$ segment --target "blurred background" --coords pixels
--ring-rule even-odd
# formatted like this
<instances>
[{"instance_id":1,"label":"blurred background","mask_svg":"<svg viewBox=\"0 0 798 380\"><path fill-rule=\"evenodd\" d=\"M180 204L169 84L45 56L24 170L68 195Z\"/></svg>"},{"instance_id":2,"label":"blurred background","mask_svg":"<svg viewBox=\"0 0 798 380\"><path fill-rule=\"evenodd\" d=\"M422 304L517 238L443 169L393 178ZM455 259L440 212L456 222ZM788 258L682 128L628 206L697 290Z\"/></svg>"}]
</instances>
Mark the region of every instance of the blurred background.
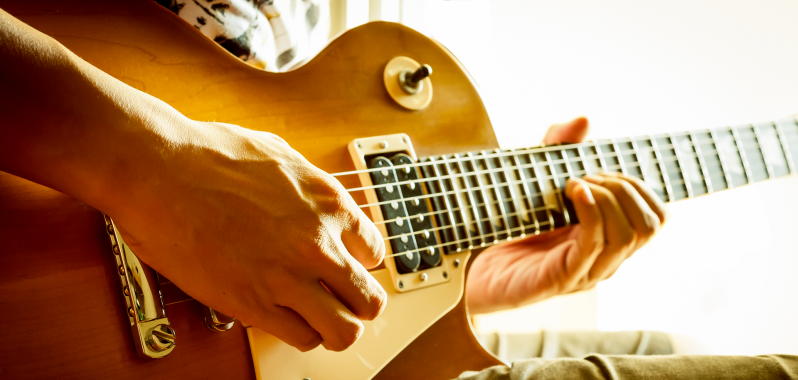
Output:
<instances>
[{"instance_id":1,"label":"blurred background","mask_svg":"<svg viewBox=\"0 0 798 380\"><path fill-rule=\"evenodd\" d=\"M371 20L399 21L443 43L462 61L479 84L500 143L504 148L537 145L549 125L583 115L591 119L591 139L735 125L776 119L798 113L798 0L678 0L650 2L627 0L566 0L554 1L510 0L330 0L333 35ZM557 298L521 309L475 317L475 326L479 331L600 330L658 330L673 334L677 353L732 354L798 353L798 177L776 180L671 205L673 218L653 242L626 261L614 277L600 284L595 290Z\"/></svg>"}]
</instances>

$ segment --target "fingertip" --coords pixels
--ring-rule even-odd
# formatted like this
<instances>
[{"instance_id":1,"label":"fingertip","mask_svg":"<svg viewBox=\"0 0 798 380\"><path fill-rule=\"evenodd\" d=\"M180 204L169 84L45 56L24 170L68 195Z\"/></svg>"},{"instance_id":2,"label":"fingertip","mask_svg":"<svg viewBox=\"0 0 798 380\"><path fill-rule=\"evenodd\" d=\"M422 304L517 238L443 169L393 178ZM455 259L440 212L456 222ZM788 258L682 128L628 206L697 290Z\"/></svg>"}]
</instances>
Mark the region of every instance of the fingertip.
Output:
<instances>
[{"instance_id":1,"label":"fingertip","mask_svg":"<svg viewBox=\"0 0 798 380\"><path fill-rule=\"evenodd\" d=\"M586 184L583 183L576 187L577 196L580 200L586 204L592 206L597 204L589 188Z\"/></svg>"}]
</instances>

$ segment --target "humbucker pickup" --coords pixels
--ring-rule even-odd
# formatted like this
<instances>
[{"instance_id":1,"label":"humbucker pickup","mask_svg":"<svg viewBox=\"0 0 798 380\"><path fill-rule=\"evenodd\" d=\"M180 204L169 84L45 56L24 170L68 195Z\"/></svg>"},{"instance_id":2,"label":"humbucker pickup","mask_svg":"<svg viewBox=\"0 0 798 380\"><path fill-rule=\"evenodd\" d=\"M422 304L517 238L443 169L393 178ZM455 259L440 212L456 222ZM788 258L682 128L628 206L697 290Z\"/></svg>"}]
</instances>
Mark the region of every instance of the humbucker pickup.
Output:
<instances>
[{"instance_id":1,"label":"humbucker pickup","mask_svg":"<svg viewBox=\"0 0 798 380\"><path fill-rule=\"evenodd\" d=\"M404 274L427 268L440 266L442 261L438 240L432 221L432 214L425 195L423 182L419 177L417 170L411 157L401 152L390 157L378 156L369 159L368 169L383 169L370 173L384 219L389 241L393 251L398 273Z\"/></svg>"}]
</instances>

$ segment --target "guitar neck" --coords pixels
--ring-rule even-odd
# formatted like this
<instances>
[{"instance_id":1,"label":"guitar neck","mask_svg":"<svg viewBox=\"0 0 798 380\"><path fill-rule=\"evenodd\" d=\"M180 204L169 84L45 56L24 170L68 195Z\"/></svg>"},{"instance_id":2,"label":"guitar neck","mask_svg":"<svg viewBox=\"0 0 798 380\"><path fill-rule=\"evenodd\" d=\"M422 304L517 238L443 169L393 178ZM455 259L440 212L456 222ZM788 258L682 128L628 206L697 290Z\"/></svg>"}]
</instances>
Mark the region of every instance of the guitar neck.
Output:
<instances>
[{"instance_id":1,"label":"guitar neck","mask_svg":"<svg viewBox=\"0 0 798 380\"><path fill-rule=\"evenodd\" d=\"M618 172L644 180L662 200L671 202L692 198L761 181L798 173L798 120L790 118L780 121L732 127L595 141L578 144L519 149L486 151L423 158L419 166L437 224L443 251L449 253L483 246L535 234L578 223L576 215L564 193L564 186L568 178L604 172Z\"/></svg>"}]
</instances>

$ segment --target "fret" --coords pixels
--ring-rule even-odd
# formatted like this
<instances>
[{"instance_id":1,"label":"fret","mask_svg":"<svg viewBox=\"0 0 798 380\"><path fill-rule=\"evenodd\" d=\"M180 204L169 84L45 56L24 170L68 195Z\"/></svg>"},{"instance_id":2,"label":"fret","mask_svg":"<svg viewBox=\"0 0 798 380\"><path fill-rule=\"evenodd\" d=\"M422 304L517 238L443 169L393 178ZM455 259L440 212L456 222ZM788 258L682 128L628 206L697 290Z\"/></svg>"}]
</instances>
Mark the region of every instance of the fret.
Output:
<instances>
[{"instance_id":1,"label":"fret","mask_svg":"<svg viewBox=\"0 0 798 380\"><path fill-rule=\"evenodd\" d=\"M742 162L743 168L745 172L747 183L753 183L753 177L751 173L750 166L746 156L745 150L742 148L738 134L737 130L733 128L729 127L736 147L737 147L738 153Z\"/></svg>"},{"instance_id":2,"label":"fret","mask_svg":"<svg viewBox=\"0 0 798 380\"><path fill-rule=\"evenodd\" d=\"M539 189L541 192L540 196L544 199L544 203L545 203L545 190L541 184L542 182L539 169L538 169L536 161L533 154L526 154L529 158L532 165L533 174L538 181L537 181ZM553 216L548 205L549 204L544 204L546 214L548 218L549 224L549 230L552 231L555 229L555 224Z\"/></svg>"},{"instance_id":3,"label":"fret","mask_svg":"<svg viewBox=\"0 0 798 380\"><path fill-rule=\"evenodd\" d=\"M758 126L754 124L751 124L755 139L757 142L757 147L759 151L762 156L765 167L767 174L768 179L772 179L775 178L775 173L771 163L773 158L767 154L765 149L761 149L764 142L761 136L761 133Z\"/></svg>"},{"instance_id":4,"label":"fret","mask_svg":"<svg viewBox=\"0 0 798 380\"><path fill-rule=\"evenodd\" d=\"M481 219L478 207L475 202L468 183L466 179L466 174L458 154L454 154L453 158L456 165L461 176L460 180L461 184L465 186L466 191L458 191L465 196L474 214L474 223L477 228L478 235L477 237L482 245L483 247L485 242L482 242L483 231L480 219ZM466 222L466 229L469 233L469 245L468 249L472 249L476 242L473 238L473 236L470 232L469 222Z\"/></svg>"},{"instance_id":5,"label":"fret","mask_svg":"<svg viewBox=\"0 0 798 380\"><path fill-rule=\"evenodd\" d=\"M443 198L445 207L452 229L452 235L454 236L454 240L461 240L460 232L456 225L457 221L452 210L453 208L449 199L449 195L445 194L446 188L438 170L438 165L434 157L430 157L431 166L440 189L442 194L441 198ZM456 252L460 252L461 248L458 244L454 244ZM440 156L444 161L445 166L445 156ZM456 207L460 209L459 203ZM464 223L465 219L463 219Z\"/></svg>"},{"instance_id":6,"label":"fret","mask_svg":"<svg viewBox=\"0 0 798 380\"><path fill-rule=\"evenodd\" d=\"M600 145L597 140L596 142L595 140L594 145L595 149L599 158L600 168L601 166L601 171L605 172L609 172L609 170L607 170L608 167L605 161Z\"/></svg>"},{"instance_id":7,"label":"fret","mask_svg":"<svg viewBox=\"0 0 798 380\"><path fill-rule=\"evenodd\" d=\"M674 201L673 190L668 177L668 173L661 156L661 154L657 148L657 144L655 139L648 136L648 138L652 146L653 151L655 158L658 162L658 165L660 169L660 175L661 175L668 199L667 202Z\"/></svg>"},{"instance_id":8,"label":"fret","mask_svg":"<svg viewBox=\"0 0 798 380\"><path fill-rule=\"evenodd\" d=\"M707 166L700 147L701 144L696 144L697 138L693 132L689 132L689 139L694 150L697 158L702 175L703 180L705 184L708 194L713 194L713 189Z\"/></svg>"},{"instance_id":9,"label":"fret","mask_svg":"<svg viewBox=\"0 0 798 380\"><path fill-rule=\"evenodd\" d=\"M490 205L491 202L489 193L484 186L482 179L476 164L476 161L473 154L469 152L465 155L469 157L473 172L472 176L476 180L477 186L476 190L478 195L482 198L487 218L488 217L487 226L483 225L483 231L490 227L489 233L493 235L493 244L498 243L499 239L494 223L495 219L492 208ZM483 233L484 238L488 236L488 233ZM483 238L483 245L485 242Z\"/></svg>"},{"instance_id":10,"label":"fret","mask_svg":"<svg viewBox=\"0 0 798 380\"><path fill-rule=\"evenodd\" d=\"M544 154L546 158L549 167L552 173L553 179L555 186L555 190L559 190L563 187L561 187L558 174L552 163L551 156L549 151L545 151ZM564 216L566 225L570 225L571 221L568 209L565 205L561 191L557 191L557 197L559 200L559 204Z\"/></svg>"},{"instance_id":11,"label":"fret","mask_svg":"<svg viewBox=\"0 0 798 380\"><path fill-rule=\"evenodd\" d=\"M724 154L720 145L720 141L715 131L713 130L709 130L710 135L713 141L713 145L715 145L715 149L719 159L721 168L723 172L727 185L727 189L732 189L735 187L732 181L732 176Z\"/></svg>"},{"instance_id":12,"label":"fret","mask_svg":"<svg viewBox=\"0 0 798 380\"><path fill-rule=\"evenodd\" d=\"M517 172L522 185L523 190L530 207L526 208L526 210L531 210L532 219L534 224L535 230L536 235L540 234L540 225L534 205L532 201L532 195L529 189L528 182L524 173L524 172L520 166L520 164L516 154L509 157L511 157L515 166L516 172ZM526 233L526 229L523 229L521 237L523 238ZM525 206L523 203L521 206Z\"/></svg>"},{"instance_id":13,"label":"fret","mask_svg":"<svg viewBox=\"0 0 798 380\"><path fill-rule=\"evenodd\" d=\"M792 118L788 119L783 119L778 122L781 126L784 139L788 146L791 152L797 152L792 155L794 166L798 171L798 118Z\"/></svg>"},{"instance_id":14,"label":"fret","mask_svg":"<svg viewBox=\"0 0 798 380\"><path fill-rule=\"evenodd\" d=\"M578 144L577 147L577 153L580 160L582 161L585 173L585 174L589 175L593 173L590 173L589 166L585 157L584 150L583 152L582 144Z\"/></svg>"},{"instance_id":15,"label":"fret","mask_svg":"<svg viewBox=\"0 0 798 380\"><path fill-rule=\"evenodd\" d=\"M487 173L487 176L491 183L488 185L492 185L497 203L497 210L500 215L501 219L494 219L498 222L504 222L503 226L499 225L498 229L494 227L494 233L497 237L495 243L506 238L510 237L510 233L511 227L507 215L504 198L501 194L500 187L496 184L501 181L498 179L501 173L501 172L491 170L494 169L488 160L486 151L482 150L480 154ZM507 188L511 187L511 184L505 182ZM500 223L492 223L492 226L496 226ZM491 220L494 220L493 216L489 213ZM504 232L502 231L506 231L506 236L503 236ZM490 189L488 189L487 193L490 193ZM506 186L502 185L503 189ZM494 160L491 157L490 160Z\"/></svg>"},{"instance_id":16,"label":"fret","mask_svg":"<svg viewBox=\"0 0 798 380\"><path fill-rule=\"evenodd\" d=\"M678 167L679 167L688 198L693 198L694 194L690 180L688 172L689 171L685 164L686 160L683 160L678 144L677 140L669 133L667 133L668 138L670 141L673 148L677 163Z\"/></svg>"},{"instance_id":17,"label":"fret","mask_svg":"<svg viewBox=\"0 0 798 380\"><path fill-rule=\"evenodd\" d=\"M780 122L773 122L774 127L775 125L776 133L778 138L785 156L788 166L789 174L796 174L795 166L792 154L788 143Z\"/></svg>"},{"instance_id":18,"label":"fret","mask_svg":"<svg viewBox=\"0 0 798 380\"><path fill-rule=\"evenodd\" d=\"M525 236L526 227L519 211L519 207L521 207L521 203L515 192L514 186L512 183L512 176L505 166L501 156L497 159L500 170L501 169L511 197L516 220L521 229L520 234L522 238ZM510 224L506 214L504 214L505 221L508 232L508 241L512 239L512 234L513 226ZM498 148L494 152L499 153ZM502 210L506 212L506 209Z\"/></svg>"},{"instance_id":19,"label":"fret","mask_svg":"<svg viewBox=\"0 0 798 380\"><path fill-rule=\"evenodd\" d=\"M640 150L637 142L634 138L630 138L630 139L634 154L636 157L643 181L651 186L652 185L651 181L648 176L646 168L643 164L644 164L644 156L640 155Z\"/></svg>"},{"instance_id":20,"label":"fret","mask_svg":"<svg viewBox=\"0 0 798 380\"><path fill-rule=\"evenodd\" d=\"M614 139L610 139L611 144L615 153L621 169L622 174L624 175L628 175L627 169L622 156L622 153L617 143Z\"/></svg>"}]
</instances>

